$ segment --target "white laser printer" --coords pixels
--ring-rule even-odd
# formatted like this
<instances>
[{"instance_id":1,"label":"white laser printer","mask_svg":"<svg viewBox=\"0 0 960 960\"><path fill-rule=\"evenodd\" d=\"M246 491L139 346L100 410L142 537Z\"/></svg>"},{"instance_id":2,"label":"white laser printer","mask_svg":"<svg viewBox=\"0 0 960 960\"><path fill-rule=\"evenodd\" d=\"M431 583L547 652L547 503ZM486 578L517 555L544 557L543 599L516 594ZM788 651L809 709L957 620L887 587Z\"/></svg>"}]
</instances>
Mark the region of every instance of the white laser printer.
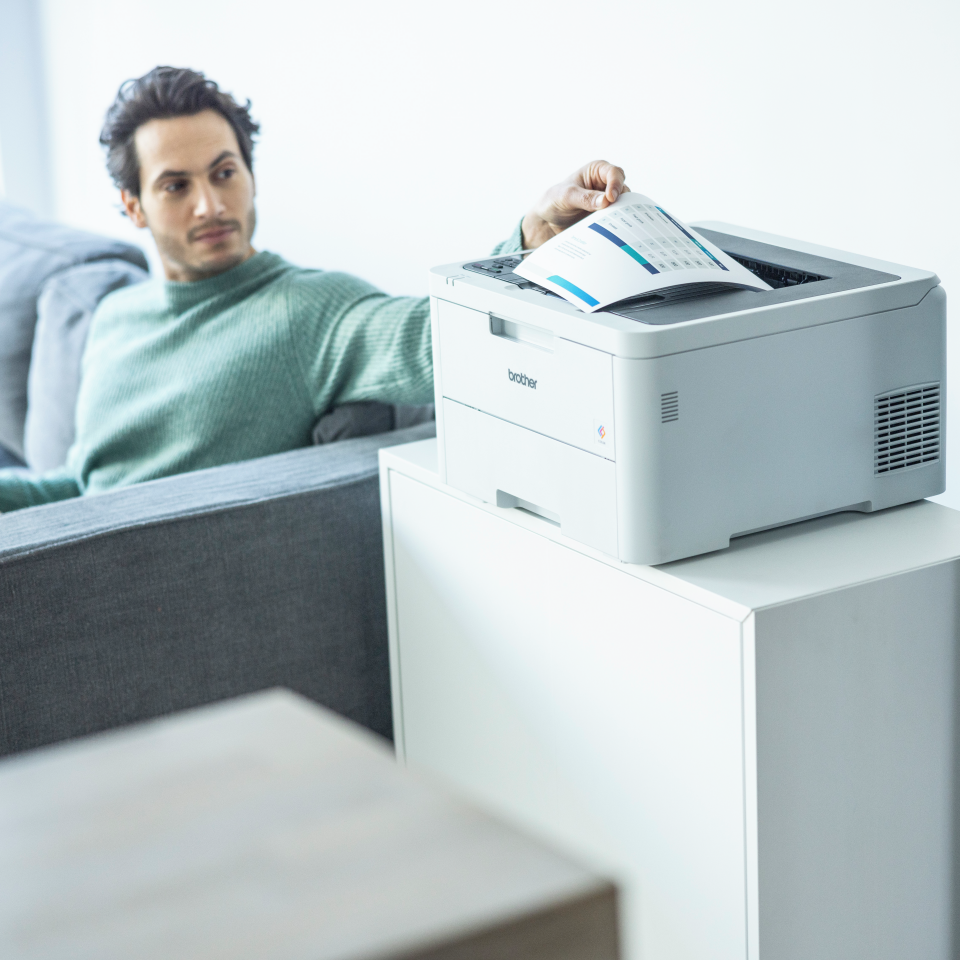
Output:
<instances>
[{"instance_id":1,"label":"white laser printer","mask_svg":"<svg viewBox=\"0 0 960 960\"><path fill-rule=\"evenodd\" d=\"M945 294L935 274L719 223L702 223L694 229L771 285L771 291L682 289L624 301L591 315L514 273L519 255L434 267L430 280L440 476L449 485L497 505L525 509L559 525L562 534L630 563L657 564L727 547L732 537L838 511L874 511L941 493L945 486Z\"/></svg>"}]
</instances>

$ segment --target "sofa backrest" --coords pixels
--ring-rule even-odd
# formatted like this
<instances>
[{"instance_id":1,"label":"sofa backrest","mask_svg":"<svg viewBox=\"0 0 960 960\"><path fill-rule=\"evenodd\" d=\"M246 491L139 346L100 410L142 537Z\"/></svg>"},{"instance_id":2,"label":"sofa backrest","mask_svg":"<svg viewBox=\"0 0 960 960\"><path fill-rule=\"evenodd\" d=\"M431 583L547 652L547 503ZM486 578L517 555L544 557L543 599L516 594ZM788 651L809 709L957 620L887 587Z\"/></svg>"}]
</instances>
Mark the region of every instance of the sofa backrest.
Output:
<instances>
[{"instance_id":1,"label":"sofa backrest","mask_svg":"<svg viewBox=\"0 0 960 960\"><path fill-rule=\"evenodd\" d=\"M66 272L81 265L96 262L112 262L117 269L100 273L106 285L100 296L121 285L147 277L147 262L141 250L129 244L40 219L29 212L0 201L0 443L20 457L24 456L24 431L28 401L28 377L38 313L38 303L45 288L56 276L67 283ZM89 275L83 275L87 286L80 300L88 300L97 293L91 288ZM68 400L71 418L76 394Z\"/></svg>"}]
</instances>

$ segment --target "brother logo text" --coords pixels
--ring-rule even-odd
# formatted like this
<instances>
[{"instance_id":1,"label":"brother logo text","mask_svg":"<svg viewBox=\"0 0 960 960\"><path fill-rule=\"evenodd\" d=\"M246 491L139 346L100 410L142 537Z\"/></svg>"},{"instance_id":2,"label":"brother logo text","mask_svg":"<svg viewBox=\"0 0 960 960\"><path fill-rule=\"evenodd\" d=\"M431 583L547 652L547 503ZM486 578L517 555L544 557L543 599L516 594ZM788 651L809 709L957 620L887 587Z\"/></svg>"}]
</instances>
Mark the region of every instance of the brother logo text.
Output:
<instances>
[{"instance_id":1,"label":"brother logo text","mask_svg":"<svg viewBox=\"0 0 960 960\"><path fill-rule=\"evenodd\" d=\"M515 373L508 368L508 374L509 380L532 389L536 389L537 384L537 380L529 378L526 374L520 373Z\"/></svg>"}]
</instances>

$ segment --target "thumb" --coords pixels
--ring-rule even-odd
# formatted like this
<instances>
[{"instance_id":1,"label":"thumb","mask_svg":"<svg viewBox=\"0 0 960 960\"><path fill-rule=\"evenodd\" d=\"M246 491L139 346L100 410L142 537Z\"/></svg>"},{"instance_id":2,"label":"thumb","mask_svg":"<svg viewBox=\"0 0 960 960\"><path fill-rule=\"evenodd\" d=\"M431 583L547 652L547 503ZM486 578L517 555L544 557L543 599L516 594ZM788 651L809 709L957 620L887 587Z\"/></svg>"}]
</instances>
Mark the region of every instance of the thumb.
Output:
<instances>
[{"instance_id":1,"label":"thumb","mask_svg":"<svg viewBox=\"0 0 960 960\"><path fill-rule=\"evenodd\" d=\"M565 192L562 205L572 212L579 211L592 212L607 205L604 191L588 189L571 185Z\"/></svg>"}]
</instances>

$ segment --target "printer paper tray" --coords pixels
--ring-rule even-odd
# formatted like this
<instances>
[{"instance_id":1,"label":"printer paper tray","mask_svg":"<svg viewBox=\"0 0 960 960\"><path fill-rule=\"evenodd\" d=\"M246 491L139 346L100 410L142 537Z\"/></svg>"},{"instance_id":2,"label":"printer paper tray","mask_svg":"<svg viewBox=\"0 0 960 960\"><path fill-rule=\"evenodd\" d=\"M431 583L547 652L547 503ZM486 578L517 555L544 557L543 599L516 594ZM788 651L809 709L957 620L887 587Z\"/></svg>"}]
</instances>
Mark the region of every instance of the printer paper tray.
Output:
<instances>
[{"instance_id":1,"label":"printer paper tray","mask_svg":"<svg viewBox=\"0 0 960 960\"><path fill-rule=\"evenodd\" d=\"M617 556L616 465L612 461L500 419L444 397L443 404L445 470L448 483L487 502L509 505L522 500L536 512L558 517L562 533L613 556Z\"/></svg>"}]
</instances>

